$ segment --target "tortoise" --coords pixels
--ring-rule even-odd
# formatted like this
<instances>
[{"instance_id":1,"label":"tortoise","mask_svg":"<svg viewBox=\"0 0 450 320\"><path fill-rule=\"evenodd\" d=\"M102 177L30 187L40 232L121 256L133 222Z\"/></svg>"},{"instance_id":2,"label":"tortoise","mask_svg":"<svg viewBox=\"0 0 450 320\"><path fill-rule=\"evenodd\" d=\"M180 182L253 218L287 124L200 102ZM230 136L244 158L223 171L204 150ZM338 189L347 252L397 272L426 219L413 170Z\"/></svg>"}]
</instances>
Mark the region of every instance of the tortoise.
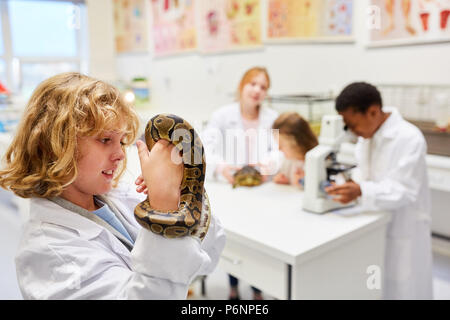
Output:
<instances>
[{"instance_id":1,"label":"tortoise","mask_svg":"<svg viewBox=\"0 0 450 320\"><path fill-rule=\"evenodd\" d=\"M235 173L233 176L234 177L233 188L235 188L238 186L245 186L250 187L257 186L261 184L262 184L263 180L261 173L255 168L249 165L246 165Z\"/></svg>"}]
</instances>

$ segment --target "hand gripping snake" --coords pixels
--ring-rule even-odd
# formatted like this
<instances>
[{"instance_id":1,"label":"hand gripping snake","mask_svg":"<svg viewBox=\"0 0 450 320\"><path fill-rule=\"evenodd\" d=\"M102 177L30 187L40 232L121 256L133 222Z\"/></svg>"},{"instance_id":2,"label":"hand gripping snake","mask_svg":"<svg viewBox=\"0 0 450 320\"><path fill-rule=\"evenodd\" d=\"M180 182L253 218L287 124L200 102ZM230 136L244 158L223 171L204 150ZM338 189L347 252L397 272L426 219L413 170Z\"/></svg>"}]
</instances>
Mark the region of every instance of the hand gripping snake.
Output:
<instances>
[{"instance_id":1,"label":"hand gripping snake","mask_svg":"<svg viewBox=\"0 0 450 320\"><path fill-rule=\"evenodd\" d=\"M152 118L148 123L145 130L145 138L147 146L150 151L158 140L164 139L174 144L182 157L184 165L184 172L181 184L181 192L178 210L174 211L160 211L152 208L148 198L136 206L134 212L135 217L138 223L145 228L155 233L163 236L167 238L176 238L189 235L203 240L208 230L211 217L209 200L204 187L206 165L203 145L198 135L191 125L183 119L175 115L165 114L159 114Z\"/></svg>"}]
</instances>

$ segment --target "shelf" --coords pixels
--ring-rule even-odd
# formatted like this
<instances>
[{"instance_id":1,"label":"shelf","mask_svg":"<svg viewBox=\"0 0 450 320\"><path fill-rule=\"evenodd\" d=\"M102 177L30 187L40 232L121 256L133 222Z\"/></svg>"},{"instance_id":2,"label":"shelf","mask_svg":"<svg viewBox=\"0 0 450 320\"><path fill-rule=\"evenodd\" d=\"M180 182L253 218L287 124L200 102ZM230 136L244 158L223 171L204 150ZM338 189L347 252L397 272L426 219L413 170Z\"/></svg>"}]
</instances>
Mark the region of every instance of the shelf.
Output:
<instances>
[{"instance_id":1,"label":"shelf","mask_svg":"<svg viewBox=\"0 0 450 320\"><path fill-rule=\"evenodd\" d=\"M428 154L431 154L445 156L450 156L450 130L443 132L437 130L434 123L429 121L424 121L410 120L406 119L420 129L424 135L426 141L428 146Z\"/></svg>"}]
</instances>

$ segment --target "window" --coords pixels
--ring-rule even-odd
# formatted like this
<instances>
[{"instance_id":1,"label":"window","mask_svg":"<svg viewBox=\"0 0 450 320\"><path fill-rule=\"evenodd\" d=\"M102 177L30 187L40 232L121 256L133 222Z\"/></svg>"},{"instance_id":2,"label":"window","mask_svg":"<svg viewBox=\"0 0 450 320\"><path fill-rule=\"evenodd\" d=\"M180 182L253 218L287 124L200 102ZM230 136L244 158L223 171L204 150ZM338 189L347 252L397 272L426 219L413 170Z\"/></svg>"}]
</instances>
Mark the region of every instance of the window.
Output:
<instances>
[{"instance_id":1,"label":"window","mask_svg":"<svg viewBox=\"0 0 450 320\"><path fill-rule=\"evenodd\" d=\"M82 22L85 14L84 0L10 0L0 1L1 34L0 49L0 80L13 92L28 97L37 85L43 80L58 73L70 71L79 71L84 73L88 70L83 70L87 56L86 51L87 36Z\"/></svg>"},{"instance_id":2,"label":"window","mask_svg":"<svg viewBox=\"0 0 450 320\"><path fill-rule=\"evenodd\" d=\"M0 56L3 56L4 52L3 52L4 50L3 41L0 41ZM1 36L3 32L2 29L2 18L0 14L0 36Z\"/></svg>"},{"instance_id":3,"label":"window","mask_svg":"<svg viewBox=\"0 0 450 320\"><path fill-rule=\"evenodd\" d=\"M1 81L4 85L5 84L7 80L6 73L5 61L4 52L4 48L3 41L0 41L0 83ZM0 39L2 38L3 30L2 26L3 20L1 14L0 15Z\"/></svg>"},{"instance_id":4,"label":"window","mask_svg":"<svg viewBox=\"0 0 450 320\"><path fill-rule=\"evenodd\" d=\"M64 72L75 71L79 71L79 64L72 62L25 62L21 64L21 89L23 94L27 95L31 94L37 85L44 80L56 74Z\"/></svg>"},{"instance_id":5,"label":"window","mask_svg":"<svg viewBox=\"0 0 450 320\"><path fill-rule=\"evenodd\" d=\"M72 24L73 4L68 2L32 1L20 1L8 1L8 9L10 20L12 43L12 48L15 55L25 57L32 57L39 56L52 57L56 56L63 57L76 57L77 53L76 42L76 33L75 26Z\"/></svg>"},{"instance_id":6,"label":"window","mask_svg":"<svg viewBox=\"0 0 450 320\"><path fill-rule=\"evenodd\" d=\"M0 59L0 82L4 84L8 83L7 82L6 71L5 63L4 59Z\"/></svg>"}]
</instances>

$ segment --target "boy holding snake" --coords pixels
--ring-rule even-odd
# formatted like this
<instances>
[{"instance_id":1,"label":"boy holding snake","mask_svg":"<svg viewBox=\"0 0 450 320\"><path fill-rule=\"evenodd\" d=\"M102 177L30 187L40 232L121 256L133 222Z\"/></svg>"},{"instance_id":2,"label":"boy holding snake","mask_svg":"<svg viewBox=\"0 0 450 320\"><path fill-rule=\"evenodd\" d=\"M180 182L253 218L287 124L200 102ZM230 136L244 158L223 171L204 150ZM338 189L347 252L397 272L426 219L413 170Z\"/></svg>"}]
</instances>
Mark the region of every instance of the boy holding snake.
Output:
<instances>
[{"instance_id":1,"label":"boy holding snake","mask_svg":"<svg viewBox=\"0 0 450 320\"><path fill-rule=\"evenodd\" d=\"M133 215L136 205L146 199L146 195L120 183L119 179L126 167L125 147L133 144L138 128L138 119L133 109L124 102L118 90L107 83L76 73L64 73L47 79L38 86L29 101L16 135L5 156L5 162L0 172L0 186L24 198L31 198L29 219L26 223L15 261L19 285L24 299L186 299L189 284L198 275L210 273L214 270L225 243L224 231L219 221L212 215L208 231L203 241L191 236L169 239L140 227ZM173 144L160 139L149 152L146 145L141 140L137 143L143 178L151 198L152 208L161 211L177 210L180 199L180 185L183 178L183 165L171 161Z\"/></svg>"}]
</instances>

